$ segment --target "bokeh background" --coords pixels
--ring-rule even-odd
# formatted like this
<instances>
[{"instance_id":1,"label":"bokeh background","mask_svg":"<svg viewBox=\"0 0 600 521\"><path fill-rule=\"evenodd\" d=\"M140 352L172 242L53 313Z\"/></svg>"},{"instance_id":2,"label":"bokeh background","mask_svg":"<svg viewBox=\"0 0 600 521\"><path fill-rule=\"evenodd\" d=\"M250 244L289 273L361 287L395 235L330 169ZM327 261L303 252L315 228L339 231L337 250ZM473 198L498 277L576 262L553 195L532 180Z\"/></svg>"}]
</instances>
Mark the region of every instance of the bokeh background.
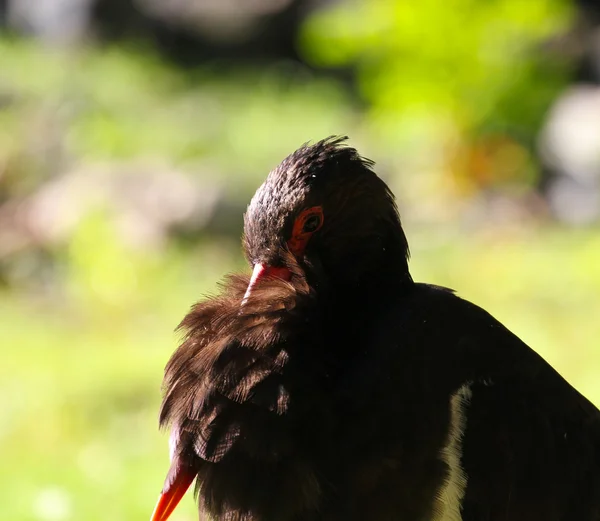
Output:
<instances>
[{"instance_id":1,"label":"bokeh background","mask_svg":"<svg viewBox=\"0 0 600 521\"><path fill-rule=\"evenodd\" d=\"M217 289L216 283L227 271L247 269L240 253L241 216L252 193L270 169L303 142L346 133L363 154L377 161L377 170L395 190L411 246L414 279L446 285L490 311L537 350L598 405L600 400L600 6L594 0L339 0L0 0L0 518L43 521L148 519L168 465L167 436L156 429L162 369L178 340L173 328L194 301ZM197 518L189 496L172 518L181 521Z\"/></svg>"}]
</instances>

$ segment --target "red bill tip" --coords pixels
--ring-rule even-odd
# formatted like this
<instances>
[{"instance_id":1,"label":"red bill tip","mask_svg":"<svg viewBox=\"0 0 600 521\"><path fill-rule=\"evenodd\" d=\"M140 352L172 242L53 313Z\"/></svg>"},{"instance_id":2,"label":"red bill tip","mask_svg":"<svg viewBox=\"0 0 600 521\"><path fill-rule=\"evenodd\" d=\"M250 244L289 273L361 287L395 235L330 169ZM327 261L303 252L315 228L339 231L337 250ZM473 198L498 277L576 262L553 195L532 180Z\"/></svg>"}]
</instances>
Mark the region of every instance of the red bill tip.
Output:
<instances>
[{"instance_id":1,"label":"red bill tip","mask_svg":"<svg viewBox=\"0 0 600 521\"><path fill-rule=\"evenodd\" d=\"M175 472L173 479L167 479L168 483L165 486L158 500L151 517L151 521L166 521L174 510L189 487L195 478L197 474L187 469L178 468Z\"/></svg>"}]
</instances>

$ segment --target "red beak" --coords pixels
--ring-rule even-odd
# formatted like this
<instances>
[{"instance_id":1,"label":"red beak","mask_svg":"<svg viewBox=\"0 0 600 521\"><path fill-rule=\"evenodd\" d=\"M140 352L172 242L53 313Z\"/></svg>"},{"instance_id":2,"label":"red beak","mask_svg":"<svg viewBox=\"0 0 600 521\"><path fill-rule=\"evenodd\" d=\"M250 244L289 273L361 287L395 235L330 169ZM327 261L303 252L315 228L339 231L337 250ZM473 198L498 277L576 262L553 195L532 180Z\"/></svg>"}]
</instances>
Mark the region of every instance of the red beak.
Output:
<instances>
[{"instance_id":1,"label":"red beak","mask_svg":"<svg viewBox=\"0 0 600 521\"><path fill-rule=\"evenodd\" d=\"M166 521L174 510L185 493L195 478L197 474L187 469L183 469L178 466L178 468L171 468L168 477L162 492L160 495L152 515L151 521ZM174 470L174 476L170 475Z\"/></svg>"},{"instance_id":2,"label":"red beak","mask_svg":"<svg viewBox=\"0 0 600 521\"><path fill-rule=\"evenodd\" d=\"M289 269L285 267L279 267L267 266L261 263L256 263L250 281L242 302L245 302L249 297L254 287L262 280L268 277L278 278L287 281L291 280L291 273Z\"/></svg>"}]
</instances>

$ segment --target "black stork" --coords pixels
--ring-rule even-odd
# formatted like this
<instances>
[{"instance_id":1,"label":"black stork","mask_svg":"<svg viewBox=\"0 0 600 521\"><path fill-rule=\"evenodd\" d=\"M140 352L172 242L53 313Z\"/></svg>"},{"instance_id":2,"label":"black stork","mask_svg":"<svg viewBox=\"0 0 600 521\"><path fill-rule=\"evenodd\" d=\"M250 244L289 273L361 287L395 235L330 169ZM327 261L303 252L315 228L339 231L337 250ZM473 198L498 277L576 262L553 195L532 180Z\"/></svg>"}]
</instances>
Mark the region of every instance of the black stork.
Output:
<instances>
[{"instance_id":1,"label":"black stork","mask_svg":"<svg viewBox=\"0 0 600 521\"><path fill-rule=\"evenodd\" d=\"M160 423L171 427L171 466L152 520L165 521L195 479L201 519L220 521L600 521L600 412L535 352L488 313L445 288L414 282L408 270L408 245L391 191L373 171L373 163L345 144L345 138L330 138L298 149L272 171L253 197L245 215L243 247L253 271L251 277L235 274L223 284L221 294L196 304L180 325L186 336L166 366Z\"/></svg>"}]
</instances>

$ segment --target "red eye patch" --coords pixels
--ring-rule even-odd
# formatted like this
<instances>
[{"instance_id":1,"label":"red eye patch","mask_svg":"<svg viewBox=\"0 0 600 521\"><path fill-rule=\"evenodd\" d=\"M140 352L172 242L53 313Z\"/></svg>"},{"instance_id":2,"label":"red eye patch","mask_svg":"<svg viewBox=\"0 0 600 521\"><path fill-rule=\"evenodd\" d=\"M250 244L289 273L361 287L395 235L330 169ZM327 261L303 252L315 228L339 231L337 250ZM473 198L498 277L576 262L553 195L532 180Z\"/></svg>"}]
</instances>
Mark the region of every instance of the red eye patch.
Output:
<instances>
[{"instance_id":1,"label":"red eye patch","mask_svg":"<svg viewBox=\"0 0 600 521\"><path fill-rule=\"evenodd\" d=\"M299 256L303 254L307 244L311 236L322 227L324 219L323 211L321 206L316 206L303 210L296 219L294 223L291 237L287 243L290 250L295 256Z\"/></svg>"}]
</instances>

